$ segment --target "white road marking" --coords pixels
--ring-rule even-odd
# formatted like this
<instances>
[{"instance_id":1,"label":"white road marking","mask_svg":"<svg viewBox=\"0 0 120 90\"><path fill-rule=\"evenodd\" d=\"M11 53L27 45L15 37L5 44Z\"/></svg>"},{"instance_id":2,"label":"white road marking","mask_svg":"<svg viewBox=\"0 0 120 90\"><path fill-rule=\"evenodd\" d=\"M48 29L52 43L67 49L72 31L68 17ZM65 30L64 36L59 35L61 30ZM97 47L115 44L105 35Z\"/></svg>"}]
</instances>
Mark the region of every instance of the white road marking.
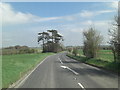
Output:
<instances>
[{"instance_id":1,"label":"white road marking","mask_svg":"<svg viewBox=\"0 0 120 90\"><path fill-rule=\"evenodd\" d=\"M75 60L70 60L73 61L78 63L79 62ZM84 69L83 68L85 67L80 66L80 68ZM71 61L67 59L66 59L64 60L67 61ZM59 57L59 59L60 59L60 58ZM61 62L61 61L60 60L60 62Z\"/></svg>"},{"instance_id":2,"label":"white road marking","mask_svg":"<svg viewBox=\"0 0 120 90\"><path fill-rule=\"evenodd\" d=\"M65 69L68 67L66 66L60 66Z\"/></svg>"},{"instance_id":3,"label":"white road marking","mask_svg":"<svg viewBox=\"0 0 120 90\"><path fill-rule=\"evenodd\" d=\"M85 90L84 86L80 83L78 83L79 86L84 90Z\"/></svg>"},{"instance_id":4,"label":"white road marking","mask_svg":"<svg viewBox=\"0 0 120 90\"><path fill-rule=\"evenodd\" d=\"M68 66L67 70L68 69L74 73L75 74L77 75L80 74L70 68Z\"/></svg>"},{"instance_id":5,"label":"white road marking","mask_svg":"<svg viewBox=\"0 0 120 90\"><path fill-rule=\"evenodd\" d=\"M71 71L76 75L80 74L70 68L66 66L61 66L62 68L67 69Z\"/></svg>"},{"instance_id":6,"label":"white road marking","mask_svg":"<svg viewBox=\"0 0 120 90\"><path fill-rule=\"evenodd\" d=\"M63 64L63 63L60 58L58 58L61 64Z\"/></svg>"},{"instance_id":7,"label":"white road marking","mask_svg":"<svg viewBox=\"0 0 120 90\"><path fill-rule=\"evenodd\" d=\"M46 57L42 62L39 62L41 63L37 65L26 77L16 86L15 87L15 88L19 88L30 75L37 69L39 65L40 65L49 57L51 56Z\"/></svg>"}]
</instances>

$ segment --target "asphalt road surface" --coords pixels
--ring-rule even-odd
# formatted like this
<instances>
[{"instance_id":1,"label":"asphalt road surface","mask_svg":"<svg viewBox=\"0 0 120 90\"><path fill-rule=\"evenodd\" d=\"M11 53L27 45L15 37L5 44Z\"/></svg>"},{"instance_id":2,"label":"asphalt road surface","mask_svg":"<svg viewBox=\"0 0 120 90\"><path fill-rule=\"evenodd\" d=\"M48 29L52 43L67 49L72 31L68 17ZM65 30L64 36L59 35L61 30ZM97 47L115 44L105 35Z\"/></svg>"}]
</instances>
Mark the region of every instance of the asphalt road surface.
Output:
<instances>
[{"instance_id":1,"label":"asphalt road surface","mask_svg":"<svg viewBox=\"0 0 120 90\"><path fill-rule=\"evenodd\" d=\"M29 75L29 77L20 84L18 88L80 88L84 90L87 88L118 88L118 76L107 71L103 70L100 69L86 64L81 63L73 59L71 59L68 57L67 57L65 53L61 53L54 55L47 58Z\"/></svg>"}]
</instances>

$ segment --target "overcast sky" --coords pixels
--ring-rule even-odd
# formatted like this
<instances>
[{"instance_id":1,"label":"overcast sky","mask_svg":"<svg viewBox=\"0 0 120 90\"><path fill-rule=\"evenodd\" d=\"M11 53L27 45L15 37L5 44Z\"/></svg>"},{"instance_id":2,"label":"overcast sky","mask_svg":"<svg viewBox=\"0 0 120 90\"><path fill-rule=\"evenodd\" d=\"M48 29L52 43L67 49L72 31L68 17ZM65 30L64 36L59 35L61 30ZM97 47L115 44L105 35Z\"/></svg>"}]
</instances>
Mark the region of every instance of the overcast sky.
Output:
<instances>
[{"instance_id":1,"label":"overcast sky","mask_svg":"<svg viewBox=\"0 0 120 90\"><path fill-rule=\"evenodd\" d=\"M3 43L2 41L3 47L4 47L16 45L25 45L29 46L34 47L38 46L37 40L37 36L38 32L42 32L45 31L49 29L55 29L59 31L64 37L64 45L82 45L83 43L83 37L82 32L87 29L91 26L93 26L103 35L104 39L103 43L101 44L107 44L108 39L109 41L108 30L110 26L110 23L113 19L114 15L118 14L117 13L118 5L117 7L117 2L55 2L15 2L11 2L9 3L2 3L2 7L0 7L0 18L2 14L2 27L2 32L3 38L2 36Z\"/></svg>"}]
</instances>

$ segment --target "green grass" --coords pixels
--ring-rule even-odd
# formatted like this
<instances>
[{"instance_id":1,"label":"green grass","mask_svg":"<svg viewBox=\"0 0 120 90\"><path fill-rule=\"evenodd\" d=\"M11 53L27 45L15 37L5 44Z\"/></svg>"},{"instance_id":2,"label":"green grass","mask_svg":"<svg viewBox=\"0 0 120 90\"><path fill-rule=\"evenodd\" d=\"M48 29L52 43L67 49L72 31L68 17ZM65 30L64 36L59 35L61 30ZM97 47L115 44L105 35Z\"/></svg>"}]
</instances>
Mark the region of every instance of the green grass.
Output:
<instances>
[{"instance_id":1,"label":"green grass","mask_svg":"<svg viewBox=\"0 0 120 90\"><path fill-rule=\"evenodd\" d=\"M79 55L83 55L83 53L82 49L79 49L78 52Z\"/></svg>"},{"instance_id":2,"label":"green grass","mask_svg":"<svg viewBox=\"0 0 120 90\"><path fill-rule=\"evenodd\" d=\"M114 57L112 51L113 50L100 50L97 54L97 59L100 59L104 61L113 62L114 61ZM81 57L83 54L83 53L82 49L79 49L78 52Z\"/></svg>"},{"instance_id":3,"label":"green grass","mask_svg":"<svg viewBox=\"0 0 120 90\"><path fill-rule=\"evenodd\" d=\"M10 55L3 55L2 60L2 86L3 88L7 88L8 86L22 77L27 71L31 69L46 57L53 54L54 53L39 53L37 54L26 54Z\"/></svg>"},{"instance_id":4,"label":"green grass","mask_svg":"<svg viewBox=\"0 0 120 90\"><path fill-rule=\"evenodd\" d=\"M80 56L75 56L71 54L68 54L68 56L72 58L82 62L85 63L86 63L100 67L105 68L109 70L111 70L115 72L120 72L120 66L119 68L120 63L115 63L114 61L114 57L111 50L100 50L98 53L98 57L96 58L90 58L92 59L87 58L83 55L82 50L79 50Z\"/></svg>"},{"instance_id":5,"label":"green grass","mask_svg":"<svg viewBox=\"0 0 120 90\"><path fill-rule=\"evenodd\" d=\"M98 53L98 59L101 59L105 61L112 62L114 61L114 57L112 51L113 50L100 50Z\"/></svg>"}]
</instances>

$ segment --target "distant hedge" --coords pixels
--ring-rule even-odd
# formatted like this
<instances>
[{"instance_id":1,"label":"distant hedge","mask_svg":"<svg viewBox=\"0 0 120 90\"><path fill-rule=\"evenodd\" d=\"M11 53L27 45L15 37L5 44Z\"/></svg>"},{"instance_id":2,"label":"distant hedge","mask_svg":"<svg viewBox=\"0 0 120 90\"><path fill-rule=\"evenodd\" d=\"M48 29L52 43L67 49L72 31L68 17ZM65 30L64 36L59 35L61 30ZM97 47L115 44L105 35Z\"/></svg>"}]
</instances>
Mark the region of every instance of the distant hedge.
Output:
<instances>
[{"instance_id":1,"label":"distant hedge","mask_svg":"<svg viewBox=\"0 0 120 90\"><path fill-rule=\"evenodd\" d=\"M37 50L30 48L27 46L21 46L17 45L17 46L8 47L6 48L2 48L2 53L0 53L0 54L5 55L19 54L32 53L37 53Z\"/></svg>"}]
</instances>

